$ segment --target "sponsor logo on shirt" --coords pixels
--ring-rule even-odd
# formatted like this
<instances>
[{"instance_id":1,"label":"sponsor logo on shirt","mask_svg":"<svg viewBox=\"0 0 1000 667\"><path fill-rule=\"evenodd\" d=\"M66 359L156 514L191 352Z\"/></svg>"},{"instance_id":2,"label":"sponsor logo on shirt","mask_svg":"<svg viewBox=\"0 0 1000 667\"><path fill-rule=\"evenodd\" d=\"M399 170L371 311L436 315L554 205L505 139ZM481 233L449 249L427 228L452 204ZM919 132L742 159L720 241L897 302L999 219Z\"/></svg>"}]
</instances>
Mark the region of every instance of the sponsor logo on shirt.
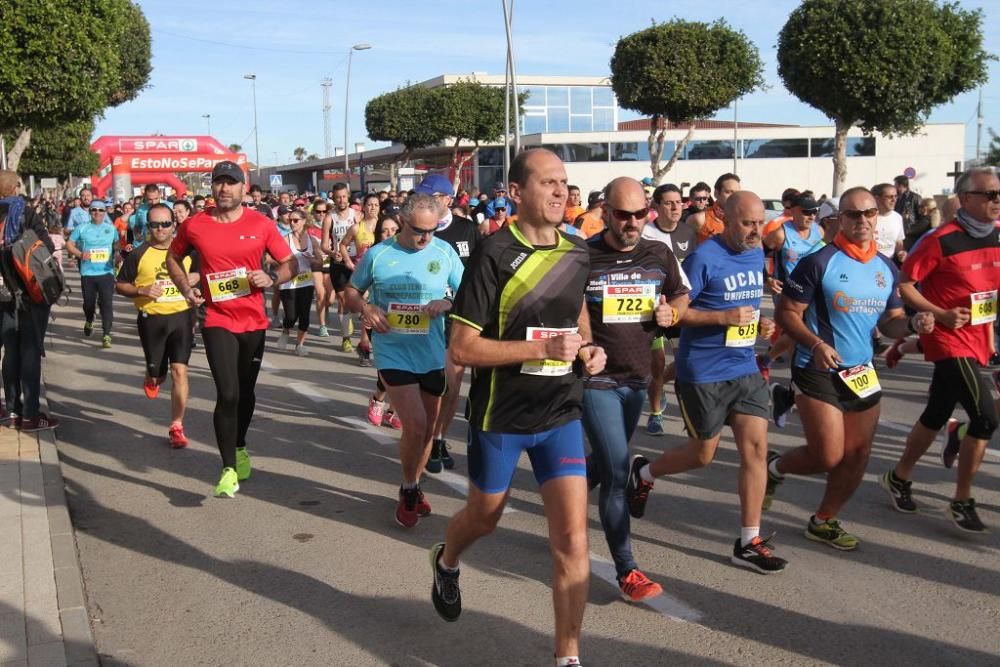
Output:
<instances>
[{"instance_id":1,"label":"sponsor logo on shirt","mask_svg":"<svg viewBox=\"0 0 1000 667\"><path fill-rule=\"evenodd\" d=\"M886 300L873 298L861 299L856 299L839 290L834 295L832 299L832 305L835 310L845 313L870 314L877 314L885 311Z\"/></svg>"},{"instance_id":2,"label":"sponsor logo on shirt","mask_svg":"<svg viewBox=\"0 0 1000 667\"><path fill-rule=\"evenodd\" d=\"M433 260L428 263L427 268L428 272L432 274L436 274L440 272L441 268L439 261Z\"/></svg>"},{"instance_id":3,"label":"sponsor logo on shirt","mask_svg":"<svg viewBox=\"0 0 1000 667\"><path fill-rule=\"evenodd\" d=\"M468 242L464 241L457 241L456 246L457 250L460 257L469 257L469 247Z\"/></svg>"},{"instance_id":4,"label":"sponsor logo on shirt","mask_svg":"<svg viewBox=\"0 0 1000 667\"><path fill-rule=\"evenodd\" d=\"M511 270L516 270L524 260L528 257L528 253L521 252L510 265Z\"/></svg>"},{"instance_id":5,"label":"sponsor logo on shirt","mask_svg":"<svg viewBox=\"0 0 1000 667\"><path fill-rule=\"evenodd\" d=\"M735 301L747 299L760 298L763 294L762 286L763 282L763 273L760 271L742 271L724 278L724 282L727 292L724 297L726 301ZM740 289L750 287L755 289Z\"/></svg>"}]
</instances>

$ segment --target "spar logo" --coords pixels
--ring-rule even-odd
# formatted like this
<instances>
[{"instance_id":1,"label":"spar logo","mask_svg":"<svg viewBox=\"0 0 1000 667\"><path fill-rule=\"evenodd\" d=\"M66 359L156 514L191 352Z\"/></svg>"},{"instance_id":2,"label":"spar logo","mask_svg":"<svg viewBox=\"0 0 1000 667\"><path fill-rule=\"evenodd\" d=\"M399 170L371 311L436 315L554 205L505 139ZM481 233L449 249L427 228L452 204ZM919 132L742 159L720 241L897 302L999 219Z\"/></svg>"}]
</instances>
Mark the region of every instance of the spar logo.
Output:
<instances>
[{"instance_id":1,"label":"spar logo","mask_svg":"<svg viewBox=\"0 0 1000 667\"><path fill-rule=\"evenodd\" d=\"M198 141L194 138L179 138L119 139L119 152L198 152Z\"/></svg>"}]
</instances>

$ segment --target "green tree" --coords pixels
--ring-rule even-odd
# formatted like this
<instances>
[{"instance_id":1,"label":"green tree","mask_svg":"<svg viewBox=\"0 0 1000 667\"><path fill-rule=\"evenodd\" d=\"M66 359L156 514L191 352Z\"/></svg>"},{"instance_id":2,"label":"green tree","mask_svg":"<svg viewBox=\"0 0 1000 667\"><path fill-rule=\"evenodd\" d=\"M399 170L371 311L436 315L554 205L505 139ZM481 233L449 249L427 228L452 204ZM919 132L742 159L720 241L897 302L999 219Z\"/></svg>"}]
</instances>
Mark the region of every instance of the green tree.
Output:
<instances>
[{"instance_id":1,"label":"green tree","mask_svg":"<svg viewBox=\"0 0 1000 667\"><path fill-rule=\"evenodd\" d=\"M239 144L235 143L230 143L227 147L230 152L235 153L239 153L243 151L243 147Z\"/></svg>"},{"instance_id":2,"label":"green tree","mask_svg":"<svg viewBox=\"0 0 1000 667\"><path fill-rule=\"evenodd\" d=\"M307 154L307 150L303 147L299 146L301 147L296 147L293 151L293 155L297 162L301 162L304 160Z\"/></svg>"},{"instance_id":3,"label":"green tree","mask_svg":"<svg viewBox=\"0 0 1000 667\"><path fill-rule=\"evenodd\" d=\"M315 153L311 153L305 157L306 162L307 161L311 161L320 159L319 155Z\"/></svg>"},{"instance_id":4,"label":"green tree","mask_svg":"<svg viewBox=\"0 0 1000 667\"><path fill-rule=\"evenodd\" d=\"M964 10L956 3L939 4L933 0L806 0L790 14L778 37L778 72L789 92L827 115L835 124L833 195L842 193L847 178L846 139L848 129L857 125L867 136L876 131L889 135L913 133L922 125L933 108L987 81L987 63L994 57L983 50L982 12Z\"/></svg>"},{"instance_id":5,"label":"green tree","mask_svg":"<svg viewBox=\"0 0 1000 667\"><path fill-rule=\"evenodd\" d=\"M99 168L99 155L90 149L91 137L94 130L94 122L90 120L78 120L58 126L42 128L33 132L31 143L21 156L19 168L20 172L38 177L57 177L65 179L68 174L89 175Z\"/></svg>"},{"instance_id":6,"label":"green tree","mask_svg":"<svg viewBox=\"0 0 1000 667\"><path fill-rule=\"evenodd\" d=\"M983 164L998 167L1000 167L1000 136L991 127L989 130L991 141L983 158Z\"/></svg>"},{"instance_id":7,"label":"green tree","mask_svg":"<svg viewBox=\"0 0 1000 667\"><path fill-rule=\"evenodd\" d=\"M149 76L151 59L149 27L140 9L131 0L88 0L84 3L71 0L3 0L0 25L0 103L0 131L18 136L9 150L8 163L16 170L21 156L30 143L33 130L84 120L92 120L108 108L133 99L145 86Z\"/></svg>"},{"instance_id":8,"label":"green tree","mask_svg":"<svg viewBox=\"0 0 1000 667\"><path fill-rule=\"evenodd\" d=\"M745 35L720 19L710 24L680 20L659 24L621 38L610 61L612 87L621 107L652 117L648 141L652 178L657 185L673 166L693 134L694 121L711 115L730 104L734 100L755 90L763 84L761 60L757 49ZM667 121L688 125L687 135L680 141L666 164L662 164ZM658 128L662 118L664 127Z\"/></svg>"},{"instance_id":9,"label":"green tree","mask_svg":"<svg viewBox=\"0 0 1000 667\"><path fill-rule=\"evenodd\" d=\"M424 86L409 86L378 96L368 102L365 109L365 118L367 134L373 141L386 141L404 145L404 150L396 163L408 162L414 150L443 142L447 137L436 117L435 91ZM394 166L390 171L391 188L396 189L396 174Z\"/></svg>"}]
</instances>

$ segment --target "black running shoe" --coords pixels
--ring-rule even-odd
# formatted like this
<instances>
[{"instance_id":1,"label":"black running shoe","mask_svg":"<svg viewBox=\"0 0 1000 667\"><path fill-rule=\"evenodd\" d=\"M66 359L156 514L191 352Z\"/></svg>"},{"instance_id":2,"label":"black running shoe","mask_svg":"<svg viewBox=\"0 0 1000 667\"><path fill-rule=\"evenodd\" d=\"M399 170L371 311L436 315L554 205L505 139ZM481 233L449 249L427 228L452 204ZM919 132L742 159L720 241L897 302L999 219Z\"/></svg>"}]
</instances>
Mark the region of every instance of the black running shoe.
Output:
<instances>
[{"instance_id":1,"label":"black running shoe","mask_svg":"<svg viewBox=\"0 0 1000 667\"><path fill-rule=\"evenodd\" d=\"M783 571L787 565L787 561L773 555L771 549L766 546L771 538L763 539L758 536L745 546L742 547L740 537L735 540L731 562L738 566L750 569L762 574L773 574Z\"/></svg>"},{"instance_id":2,"label":"black running shoe","mask_svg":"<svg viewBox=\"0 0 1000 667\"><path fill-rule=\"evenodd\" d=\"M433 545L430 551L430 561L433 572L432 599L435 608L438 613L445 621L452 622L457 621L461 613L461 594L459 584L459 571L449 572L443 569L439 563L439 558L445 546L444 542Z\"/></svg>"},{"instance_id":3,"label":"black running shoe","mask_svg":"<svg viewBox=\"0 0 1000 667\"><path fill-rule=\"evenodd\" d=\"M428 473L436 474L441 472L443 468L443 463L441 459L441 451L444 445L444 441L440 439L433 439L431 452L425 468Z\"/></svg>"},{"instance_id":4,"label":"black running shoe","mask_svg":"<svg viewBox=\"0 0 1000 667\"><path fill-rule=\"evenodd\" d=\"M962 501L952 501L949 505L947 509L948 514L954 524L962 531L979 534L983 534L989 532L978 516L975 506L975 500L972 498Z\"/></svg>"},{"instance_id":5,"label":"black running shoe","mask_svg":"<svg viewBox=\"0 0 1000 667\"><path fill-rule=\"evenodd\" d=\"M911 489L912 481L899 479L895 476L894 471L890 470L880 477L880 485L887 493L890 497L894 508L898 511L905 513L916 513L917 507L911 496Z\"/></svg>"},{"instance_id":6,"label":"black running shoe","mask_svg":"<svg viewBox=\"0 0 1000 667\"><path fill-rule=\"evenodd\" d=\"M449 451L449 446L446 440L441 440L442 444L440 452L440 457L444 468L448 470L454 469L455 465L455 461Z\"/></svg>"},{"instance_id":7,"label":"black running shoe","mask_svg":"<svg viewBox=\"0 0 1000 667\"><path fill-rule=\"evenodd\" d=\"M779 383L771 383L772 412L772 417L776 426L783 429L787 424L787 417L794 405L794 399L795 395L794 390Z\"/></svg>"},{"instance_id":8,"label":"black running shoe","mask_svg":"<svg viewBox=\"0 0 1000 667\"><path fill-rule=\"evenodd\" d=\"M632 461L626 489L626 494L630 515L637 519L643 517L649 493L654 485L643 480L639 471L650 462L644 456L636 455Z\"/></svg>"}]
</instances>

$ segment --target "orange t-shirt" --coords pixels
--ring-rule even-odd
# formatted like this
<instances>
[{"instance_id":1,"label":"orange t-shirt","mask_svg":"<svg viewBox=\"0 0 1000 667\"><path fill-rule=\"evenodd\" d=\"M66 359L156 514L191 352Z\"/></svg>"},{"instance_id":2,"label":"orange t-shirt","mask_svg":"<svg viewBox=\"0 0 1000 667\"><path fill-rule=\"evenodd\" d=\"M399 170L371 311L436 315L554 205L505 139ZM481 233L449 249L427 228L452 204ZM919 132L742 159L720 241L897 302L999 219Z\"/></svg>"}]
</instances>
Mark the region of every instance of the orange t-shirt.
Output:
<instances>
[{"instance_id":1,"label":"orange t-shirt","mask_svg":"<svg viewBox=\"0 0 1000 667\"><path fill-rule=\"evenodd\" d=\"M599 209L585 212L580 217L581 221L578 226L584 238L589 238L594 235L603 232L605 225Z\"/></svg>"},{"instance_id":2,"label":"orange t-shirt","mask_svg":"<svg viewBox=\"0 0 1000 667\"><path fill-rule=\"evenodd\" d=\"M698 232L698 242L700 243L722 232L724 228L724 216L722 211L717 208L717 206L713 206L704 211L704 224Z\"/></svg>"},{"instance_id":3,"label":"orange t-shirt","mask_svg":"<svg viewBox=\"0 0 1000 667\"><path fill-rule=\"evenodd\" d=\"M578 216L585 214L586 210L581 206L575 206L571 207L567 207L564 214L564 222L568 224L573 225Z\"/></svg>"},{"instance_id":4,"label":"orange t-shirt","mask_svg":"<svg viewBox=\"0 0 1000 667\"><path fill-rule=\"evenodd\" d=\"M777 229L786 222L792 220L791 215L785 214L783 214L768 222L764 227L762 233L762 238L766 238L771 233Z\"/></svg>"}]
</instances>

